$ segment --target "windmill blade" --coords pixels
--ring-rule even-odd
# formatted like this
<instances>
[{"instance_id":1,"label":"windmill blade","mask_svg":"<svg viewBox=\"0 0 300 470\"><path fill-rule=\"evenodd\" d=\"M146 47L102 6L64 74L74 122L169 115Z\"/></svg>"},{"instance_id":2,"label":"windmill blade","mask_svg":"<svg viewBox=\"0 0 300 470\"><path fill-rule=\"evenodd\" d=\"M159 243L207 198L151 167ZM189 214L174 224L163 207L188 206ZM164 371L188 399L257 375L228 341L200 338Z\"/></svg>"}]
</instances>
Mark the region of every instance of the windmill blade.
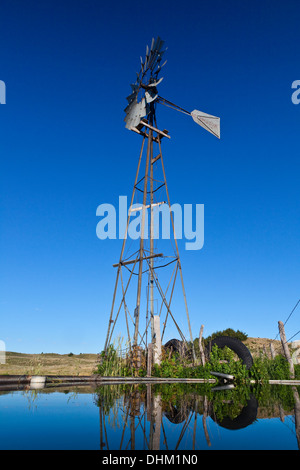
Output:
<instances>
[{"instance_id":1,"label":"windmill blade","mask_svg":"<svg viewBox=\"0 0 300 470\"><path fill-rule=\"evenodd\" d=\"M136 83L134 84L129 85L131 86L132 92L137 92L139 89L139 87Z\"/></svg>"},{"instance_id":2,"label":"windmill blade","mask_svg":"<svg viewBox=\"0 0 300 470\"><path fill-rule=\"evenodd\" d=\"M135 100L130 103L125 109L126 116L124 120L125 120L126 124L125 128L131 129L131 127L136 127L139 123L141 119L147 115L147 106L145 98L141 98L143 99L139 102Z\"/></svg>"},{"instance_id":3,"label":"windmill blade","mask_svg":"<svg viewBox=\"0 0 300 470\"><path fill-rule=\"evenodd\" d=\"M155 39L153 38L152 37L151 48L151 52L153 50L154 46Z\"/></svg>"},{"instance_id":4,"label":"windmill blade","mask_svg":"<svg viewBox=\"0 0 300 470\"><path fill-rule=\"evenodd\" d=\"M157 99L158 95L158 94L156 89L150 89L145 92L145 98L147 103L148 103L152 102Z\"/></svg>"},{"instance_id":5,"label":"windmill blade","mask_svg":"<svg viewBox=\"0 0 300 470\"><path fill-rule=\"evenodd\" d=\"M161 37L157 37L157 38L154 42L154 38L152 41L151 48L148 61L147 62L147 67L151 68L153 70L157 64L161 61L161 58L165 51L161 51L164 44L164 41L159 38Z\"/></svg>"},{"instance_id":6,"label":"windmill blade","mask_svg":"<svg viewBox=\"0 0 300 470\"><path fill-rule=\"evenodd\" d=\"M144 69L144 65L142 57L140 57L141 65L141 71L143 74Z\"/></svg>"},{"instance_id":7,"label":"windmill blade","mask_svg":"<svg viewBox=\"0 0 300 470\"><path fill-rule=\"evenodd\" d=\"M194 121L199 125L220 139L220 118L200 111L198 110L194 110L190 113Z\"/></svg>"},{"instance_id":8,"label":"windmill blade","mask_svg":"<svg viewBox=\"0 0 300 470\"><path fill-rule=\"evenodd\" d=\"M163 67L166 65L167 61L167 59L162 65L158 65L158 67L155 73L157 73L158 74L162 68Z\"/></svg>"},{"instance_id":9,"label":"windmill blade","mask_svg":"<svg viewBox=\"0 0 300 470\"><path fill-rule=\"evenodd\" d=\"M153 82L148 84L148 88L151 87L156 87L162 82L163 78L162 76L159 80Z\"/></svg>"},{"instance_id":10,"label":"windmill blade","mask_svg":"<svg viewBox=\"0 0 300 470\"><path fill-rule=\"evenodd\" d=\"M158 36L156 40L156 42L154 48L155 49L159 52L160 52L165 42L164 40L163 40Z\"/></svg>"},{"instance_id":11,"label":"windmill blade","mask_svg":"<svg viewBox=\"0 0 300 470\"><path fill-rule=\"evenodd\" d=\"M133 101L136 100L137 96L137 92L133 92L133 93L126 97L126 101L127 100L129 104Z\"/></svg>"},{"instance_id":12,"label":"windmill blade","mask_svg":"<svg viewBox=\"0 0 300 470\"><path fill-rule=\"evenodd\" d=\"M149 48L147 44L146 49L145 64L145 68L147 68L149 56Z\"/></svg>"}]
</instances>

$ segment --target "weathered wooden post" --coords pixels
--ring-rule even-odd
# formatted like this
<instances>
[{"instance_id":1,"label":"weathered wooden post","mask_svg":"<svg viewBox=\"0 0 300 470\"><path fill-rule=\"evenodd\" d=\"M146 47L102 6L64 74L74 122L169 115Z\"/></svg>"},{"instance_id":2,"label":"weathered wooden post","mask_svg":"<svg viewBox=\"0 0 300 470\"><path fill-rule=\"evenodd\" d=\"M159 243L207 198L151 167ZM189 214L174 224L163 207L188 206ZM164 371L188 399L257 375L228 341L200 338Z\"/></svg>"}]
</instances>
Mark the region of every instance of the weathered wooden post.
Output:
<instances>
[{"instance_id":1,"label":"weathered wooden post","mask_svg":"<svg viewBox=\"0 0 300 470\"><path fill-rule=\"evenodd\" d=\"M208 400L206 396L204 397L203 412L203 417L202 419L203 423L203 427L206 439L208 446L211 446L211 443L209 435L207 428L206 418L207 418L209 414L208 411Z\"/></svg>"},{"instance_id":2,"label":"weathered wooden post","mask_svg":"<svg viewBox=\"0 0 300 470\"><path fill-rule=\"evenodd\" d=\"M205 356L202 342L202 338L204 326L205 325L201 325L199 336L199 348L200 352L201 362L204 367L205 364Z\"/></svg>"},{"instance_id":3,"label":"weathered wooden post","mask_svg":"<svg viewBox=\"0 0 300 470\"><path fill-rule=\"evenodd\" d=\"M275 359L276 354L275 351L274 346L272 342L270 342L270 346L271 358L274 359Z\"/></svg>"},{"instance_id":4,"label":"weathered wooden post","mask_svg":"<svg viewBox=\"0 0 300 470\"><path fill-rule=\"evenodd\" d=\"M146 402L147 416L147 421L151 422L151 416L152 398L152 388L151 384L148 383L146 386L147 388Z\"/></svg>"},{"instance_id":5,"label":"weathered wooden post","mask_svg":"<svg viewBox=\"0 0 300 470\"><path fill-rule=\"evenodd\" d=\"M154 315L153 318L154 335L153 356L153 363L159 365L161 364L161 344L160 323L160 318L158 315Z\"/></svg>"},{"instance_id":6,"label":"weathered wooden post","mask_svg":"<svg viewBox=\"0 0 300 470\"><path fill-rule=\"evenodd\" d=\"M297 440L299 450L300 448L300 401L299 394L297 388L298 387L292 387L292 388L295 404L294 412L295 416L295 426Z\"/></svg>"},{"instance_id":7,"label":"weathered wooden post","mask_svg":"<svg viewBox=\"0 0 300 470\"><path fill-rule=\"evenodd\" d=\"M297 341L293 341L290 345L293 350L292 359L294 365L300 364L300 342L299 340Z\"/></svg>"},{"instance_id":8,"label":"weathered wooden post","mask_svg":"<svg viewBox=\"0 0 300 470\"><path fill-rule=\"evenodd\" d=\"M295 378L294 365L292 360L291 357L286 338L284 326L283 322L279 321L278 323L280 336L283 349L285 356L289 364L290 375L290 379L294 379Z\"/></svg>"},{"instance_id":9,"label":"weathered wooden post","mask_svg":"<svg viewBox=\"0 0 300 470\"><path fill-rule=\"evenodd\" d=\"M153 356L153 346L151 342L148 346L147 364L147 376L150 377L151 377L152 364Z\"/></svg>"},{"instance_id":10,"label":"weathered wooden post","mask_svg":"<svg viewBox=\"0 0 300 470\"><path fill-rule=\"evenodd\" d=\"M130 366L134 371L136 364L136 350L135 346L133 346L131 351L130 354Z\"/></svg>"},{"instance_id":11,"label":"weathered wooden post","mask_svg":"<svg viewBox=\"0 0 300 470\"><path fill-rule=\"evenodd\" d=\"M139 346L134 345L132 349L131 356L131 366L135 373L136 376L137 374L137 370L140 369L141 365L141 347Z\"/></svg>"},{"instance_id":12,"label":"weathered wooden post","mask_svg":"<svg viewBox=\"0 0 300 470\"><path fill-rule=\"evenodd\" d=\"M161 434L162 412L162 406L161 395L159 394L153 396L152 411L152 416L153 438L151 443L150 441L150 449L153 450L160 450L160 438Z\"/></svg>"}]
</instances>

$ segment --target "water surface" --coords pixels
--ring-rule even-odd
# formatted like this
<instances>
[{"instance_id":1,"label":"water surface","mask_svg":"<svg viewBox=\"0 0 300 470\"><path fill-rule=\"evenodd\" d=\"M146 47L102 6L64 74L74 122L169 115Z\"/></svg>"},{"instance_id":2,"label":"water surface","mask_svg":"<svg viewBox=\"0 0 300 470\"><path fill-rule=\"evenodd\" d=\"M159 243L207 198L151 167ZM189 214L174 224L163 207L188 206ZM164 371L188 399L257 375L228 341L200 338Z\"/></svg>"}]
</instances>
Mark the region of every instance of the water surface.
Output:
<instances>
[{"instance_id":1,"label":"water surface","mask_svg":"<svg viewBox=\"0 0 300 470\"><path fill-rule=\"evenodd\" d=\"M297 407L297 398L300 390L294 387L261 387L257 389L241 388L226 390L219 390L214 387L182 384L170 385L104 385L98 388L84 385L75 387L67 386L38 390L0 391L0 449L87 449L110 450L237 450L298 450L300 445L299 402Z\"/></svg>"}]
</instances>

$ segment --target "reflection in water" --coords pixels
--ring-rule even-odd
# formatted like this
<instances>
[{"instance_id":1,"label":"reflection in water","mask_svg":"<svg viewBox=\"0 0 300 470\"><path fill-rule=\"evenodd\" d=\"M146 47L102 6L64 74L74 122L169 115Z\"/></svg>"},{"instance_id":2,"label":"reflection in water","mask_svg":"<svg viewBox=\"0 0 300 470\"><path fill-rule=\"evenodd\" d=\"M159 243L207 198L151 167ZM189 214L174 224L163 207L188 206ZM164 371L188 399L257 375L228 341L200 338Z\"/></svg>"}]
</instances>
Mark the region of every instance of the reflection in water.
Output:
<instances>
[{"instance_id":1,"label":"reflection in water","mask_svg":"<svg viewBox=\"0 0 300 470\"><path fill-rule=\"evenodd\" d=\"M143 386L134 385L128 386L103 386L97 390L96 400L100 416L100 450L107 450L176 450L180 449L193 450L199 449L199 442L205 437L207 449L212 447L209 422L214 421L219 427L233 431L242 430L252 425L258 421L258 398L247 387L224 391L222 387L203 391L197 390L197 386L173 385L155 386L151 385ZM293 417L298 446L300 450L300 402L297 387L288 388L288 402L291 403L291 395L295 404ZM260 412L261 418L279 417L283 409L276 405L272 403L273 411L264 411L263 407ZM265 398L270 402L270 396ZM260 395L261 401L265 399ZM278 403L278 395L275 402ZM263 395L260 390L258 394Z\"/></svg>"},{"instance_id":2,"label":"reflection in water","mask_svg":"<svg viewBox=\"0 0 300 470\"><path fill-rule=\"evenodd\" d=\"M299 450L300 448L300 400L298 391L296 387L292 387L293 396L295 404L295 410L294 408L295 418L295 424L296 434L298 446Z\"/></svg>"},{"instance_id":3,"label":"reflection in water","mask_svg":"<svg viewBox=\"0 0 300 470\"><path fill-rule=\"evenodd\" d=\"M240 413L236 417L232 418L228 416L226 416L219 420L213 413L212 417L219 425L227 429L236 430L244 428L254 423L257 417L258 403L257 399L252 395L251 395L246 405L242 408Z\"/></svg>"},{"instance_id":4,"label":"reflection in water","mask_svg":"<svg viewBox=\"0 0 300 470\"><path fill-rule=\"evenodd\" d=\"M58 385L45 384L44 390L31 389L26 384L0 386L0 418L2 425L0 432L0 448L89 448L105 450L162 450L237 449L285 449L300 448L300 410L299 387L270 386L242 387L178 384L101 385L98 389L91 385L62 383Z\"/></svg>"}]
</instances>

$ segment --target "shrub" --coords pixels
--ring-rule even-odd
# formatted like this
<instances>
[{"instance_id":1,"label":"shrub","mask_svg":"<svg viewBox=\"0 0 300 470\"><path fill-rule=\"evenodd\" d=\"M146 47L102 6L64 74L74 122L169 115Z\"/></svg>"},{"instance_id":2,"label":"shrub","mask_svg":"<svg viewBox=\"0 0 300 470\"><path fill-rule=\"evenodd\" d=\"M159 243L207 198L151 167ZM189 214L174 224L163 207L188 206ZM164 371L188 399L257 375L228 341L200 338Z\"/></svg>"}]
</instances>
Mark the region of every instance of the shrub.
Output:
<instances>
[{"instance_id":1,"label":"shrub","mask_svg":"<svg viewBox=\"0 0 300 470\"><path fill-rule=\"evenodd\" d=\"M235 330L231 328L227 328L227 329L221 331L217 331L213 333L207 338L206 337L206 341L210 341L217 337L222 336L227 336L231 337L236 338L241 341L245 341L248 337L249 336L245 333L238 330L235 331Z\"/></svg>"},{"instance_id":2,"label":"shrub","mask_svg":"<svg viewBox=\"0 0 300 470\"><path fill-rule=\"evenodd\" d=\"M117 351L112 343L108 348L106 354L103 350L100 356L100 363L97 368L96 373L102 376L115 376L126 375L127 369L125 372L125 365L123 362L122 358L118 355Z\"/></svg>"},{"instance_id":3,"label":"shrub","mask_svg":"<svg viewBox=\"0 0 300 470\"><path fill-rule=\"evenodd\" d=\"M282 355L278 355L273 359L269 359L265 356L261 356L255 359L252 367L250 371L251 378L255 380L264 382L270 380L285 380L289 379L289 366L287 361Z\"/></svg>"},{"instance_id":4,"label":"shrub","mask_svg":"<svg viewBox=\"0 0 300 470\"><path fill-rule=\"evenodd\" d=\"M249 375L248 371L246 367L240 359L236 360L235 358L235 354L232 350L227 347L221 349L214 345L211 352L210 357L210 361L206 364L206 368L211 371L218 372L231 375L235 375L234 376L237 382L243 382L249 379Z\"/></svg>"}]
</instances>

